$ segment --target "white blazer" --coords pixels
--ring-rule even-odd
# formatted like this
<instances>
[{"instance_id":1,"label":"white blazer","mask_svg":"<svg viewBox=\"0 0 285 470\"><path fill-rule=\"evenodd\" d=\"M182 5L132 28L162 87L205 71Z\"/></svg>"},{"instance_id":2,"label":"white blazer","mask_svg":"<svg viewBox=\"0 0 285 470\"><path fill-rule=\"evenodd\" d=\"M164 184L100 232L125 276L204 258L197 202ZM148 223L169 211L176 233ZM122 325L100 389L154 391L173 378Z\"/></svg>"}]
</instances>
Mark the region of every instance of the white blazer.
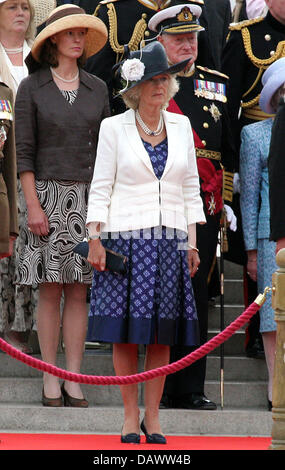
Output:
<instances>
[{"instance_id":1,"label":"white blazer","mask_svg":"<svg viewBox=\"0 0 285 470\"><path fill-rule=\"evenodd\" d=\"M86 223L101 222L101 231L106 232L122 231L153 227L161 225L172 228L180 229L187 232L189 224L206 222L201 196L192 131L189 119L185 116L163 111L168 141L168 156L164 172L160 180L155 175L151 161L136 127L134 110L129 110L121 114L102 120L99 136L96 161L89 195L87 221Z\"/></svg>"}]
</instances>

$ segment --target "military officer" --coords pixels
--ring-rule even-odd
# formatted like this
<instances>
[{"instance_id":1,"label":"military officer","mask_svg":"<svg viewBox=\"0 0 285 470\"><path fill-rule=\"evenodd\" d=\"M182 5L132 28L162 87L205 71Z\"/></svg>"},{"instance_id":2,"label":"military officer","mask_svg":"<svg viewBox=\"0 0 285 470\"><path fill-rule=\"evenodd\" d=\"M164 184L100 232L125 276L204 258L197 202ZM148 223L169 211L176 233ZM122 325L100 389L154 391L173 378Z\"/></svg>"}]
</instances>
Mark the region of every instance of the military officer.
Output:
<instances>
[{"instance_id":1,"label":"military officer","mask_svg":"<svg viewBox=\"0 0 285 470\"><path fill-rule=\"evenodd\" d=\"M207 222L204 226L197 226L197 246L200 252L200 262L199 270L193 278L193 284L200 328L200 340L202 345L207 341L208 323L208 279L216 253L221 215L224 205L230 214L229 206L232 198L233 163L235 154L227 113L227 76L217 71L196 65L198 43L197 34L201 29L198 19L201 13L201 7L189 3L171 7L155 14L148 23L149 27L154 33L159 34L158 39L164 46L170 63L176 63L186 58L191 57L187 67L179 77L180 88L174 99L170 101L168 110L188 116L192 125L197 157L197 162L201 185L201 190ZM206 368L206 356L190 366L175 374L167 376L163 400L161 406L196 409L200 410L207 409L211 410L216 409L216 404L207 398L204 393L204 387ZM171 363L192 352L190 347L175 347L171 347Z\"/></svg>"},{"instance_id":2,"label":"military officer","mask_svg":"<svg viewBox=\"0 0 285 470\"><path fill-rule=\"evenodd\" d=\"M229 76L229 84L228 101L231 123L235 137L236 147L239 148L241 128L245 125L270 117L258 106L259 98L262 87L261 79L264 72L273 62L285 55L285 0L265 0L268 10L267 15L230 25L230 34L222 57L222 71ZM244 248L241 223L241 215L239 209L239 196L238 191L234 196L233 206L237 217L237 231L228 233L229 250L225 258L233 262L244 266L244 277L245 306L251 303L257 295L257 287L255 282L250 279L246 272L247 257ZM259 315L257 314L252 319L246 331L246 354L251 357L264 358L263 346L259 332ZM235 164L235 172L239 171L239 158Z\"/></svg>"}]
</instances>

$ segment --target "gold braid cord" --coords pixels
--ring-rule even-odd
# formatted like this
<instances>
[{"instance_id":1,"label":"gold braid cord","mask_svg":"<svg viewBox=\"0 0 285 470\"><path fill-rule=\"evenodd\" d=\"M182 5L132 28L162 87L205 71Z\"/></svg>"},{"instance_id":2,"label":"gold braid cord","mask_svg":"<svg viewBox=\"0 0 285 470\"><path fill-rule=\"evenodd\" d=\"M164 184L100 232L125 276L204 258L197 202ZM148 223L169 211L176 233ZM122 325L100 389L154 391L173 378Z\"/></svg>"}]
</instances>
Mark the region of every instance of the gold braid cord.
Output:
<instances>
[{"instance_id":1,"label":"gold braid cord","mask_svg":"<svg viewBox=\"0 0 285 470\"><path fill-rule=\"evenodd\" d=\"M119 62L124 54L124 45L120 45L118 41L117 15L115 8L113 4L106 5L108 9L109 25L109 39L110 45L112 49L117 55L117 62ZM138 50L139 45L143 38L145 32L147 28L147 24L143 16L136 24L131 38L128 44L130 50L133 51Z\"/></svg>"},{"instance_id":2,"label":"gold braid cord","mask_svg":"<svg viewBox=\"0 0 285 470\"><path fill-rule=\"evenodd\" d=\"M247 96L254 88L260 79L263 72L270 65L278 59L285 56L285 41L280 41L277 46L275 53L266 59L260 59L254 55L252 50L250 33L247 27L243 27L241 30L245 51L252 64L259 69L257 76L254 82L246 93L244 93L243 98ZM246 103L242 103L242 108L246 109L258 104L259 100L259 95L254 98Z\"/></svg>"},{"instance_id":3,"label":"gold braid cord","mask_svg":"<svg viewBox=\"0 0 285 470\"><path fill-rule=\"evenodd\" d=\"M232 202L233 194L233 176L234 176L232 172L230 172L223 170L223 198L224 200Z\"/></svg>"}]
</instances>

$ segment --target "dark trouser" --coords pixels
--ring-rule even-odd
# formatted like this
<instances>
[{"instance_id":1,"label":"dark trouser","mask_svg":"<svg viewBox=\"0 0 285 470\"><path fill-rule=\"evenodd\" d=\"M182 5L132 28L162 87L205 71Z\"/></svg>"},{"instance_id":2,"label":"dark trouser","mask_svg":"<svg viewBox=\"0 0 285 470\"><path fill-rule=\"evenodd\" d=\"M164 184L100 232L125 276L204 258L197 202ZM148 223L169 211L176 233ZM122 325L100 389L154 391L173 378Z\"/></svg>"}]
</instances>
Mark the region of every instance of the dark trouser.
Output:
<instances>
[{"instance_id":1,"label":"dark trouser","mask_svg":"<svg viewBox=\"0 0 285 470\"><path fill-rule=\"evenodd\" d=\"M204 344L207 340L208 330L208 276L211 269L216 252L220 222L220 214L213 216L207 216L207 224L203 225L197 225L197 246L199 250L200 260L200 264L199 269L195 276L192 280L199 322L200 334L200 345ZM175 398L192 393L204 393L204 386L206 371L206 355L204 357L178 372L167 376L164 390L164 394L171 398ZM182 358L192 352L197 347L182 346L176 345L171 347L170 354L170 362L174 362Z\"/></svg>"}]
</instances>

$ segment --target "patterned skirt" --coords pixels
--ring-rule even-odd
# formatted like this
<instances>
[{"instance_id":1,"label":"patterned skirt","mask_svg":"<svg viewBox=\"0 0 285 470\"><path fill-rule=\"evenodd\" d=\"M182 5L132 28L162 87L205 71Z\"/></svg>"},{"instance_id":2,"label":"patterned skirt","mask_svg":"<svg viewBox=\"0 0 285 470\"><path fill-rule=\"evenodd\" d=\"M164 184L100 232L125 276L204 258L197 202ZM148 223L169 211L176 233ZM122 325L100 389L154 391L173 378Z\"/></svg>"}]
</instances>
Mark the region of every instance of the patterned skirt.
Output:
<instances>
[{"instance_id":1,"label":"patterned skirt","mask_svg":"<svg viewBox=\"0 0 285 470\"><path fill-rule=\"evenodd\" d=\"M50 230L48 236L38 236L29 231L27 227L27 220L22 229L22 235L25 239L25 245L20 254L16 275L16 284L33 285L47 282L56 283L73 283L77 282L91 284L93 271L92 267L82 258L73 252L73 247L78 243L83 240L86 234L85 229L89 184L80 182L56 180L37 180L36 185L37 193L41 206L48 218Z\"/></svg>"},{"instance_id":2,"label":"patterned skirt","mask_svg":"<svg viewBox=\"0 0 285 470\"><path fill-rule=\"evenodd\" d=\"M108 271L100 272L95 270L92 285L87 340L115 343L151 344L155 343L169 345L179 344L186 345L197 345L199 336L197 314L185 246L185 233L173 231L169 234L168 228L163 227L116 234L109 234L109 238L102 240L103 245L128 257L128 271L126 275L119 275Z\"/></svg>"}]
</instances>

